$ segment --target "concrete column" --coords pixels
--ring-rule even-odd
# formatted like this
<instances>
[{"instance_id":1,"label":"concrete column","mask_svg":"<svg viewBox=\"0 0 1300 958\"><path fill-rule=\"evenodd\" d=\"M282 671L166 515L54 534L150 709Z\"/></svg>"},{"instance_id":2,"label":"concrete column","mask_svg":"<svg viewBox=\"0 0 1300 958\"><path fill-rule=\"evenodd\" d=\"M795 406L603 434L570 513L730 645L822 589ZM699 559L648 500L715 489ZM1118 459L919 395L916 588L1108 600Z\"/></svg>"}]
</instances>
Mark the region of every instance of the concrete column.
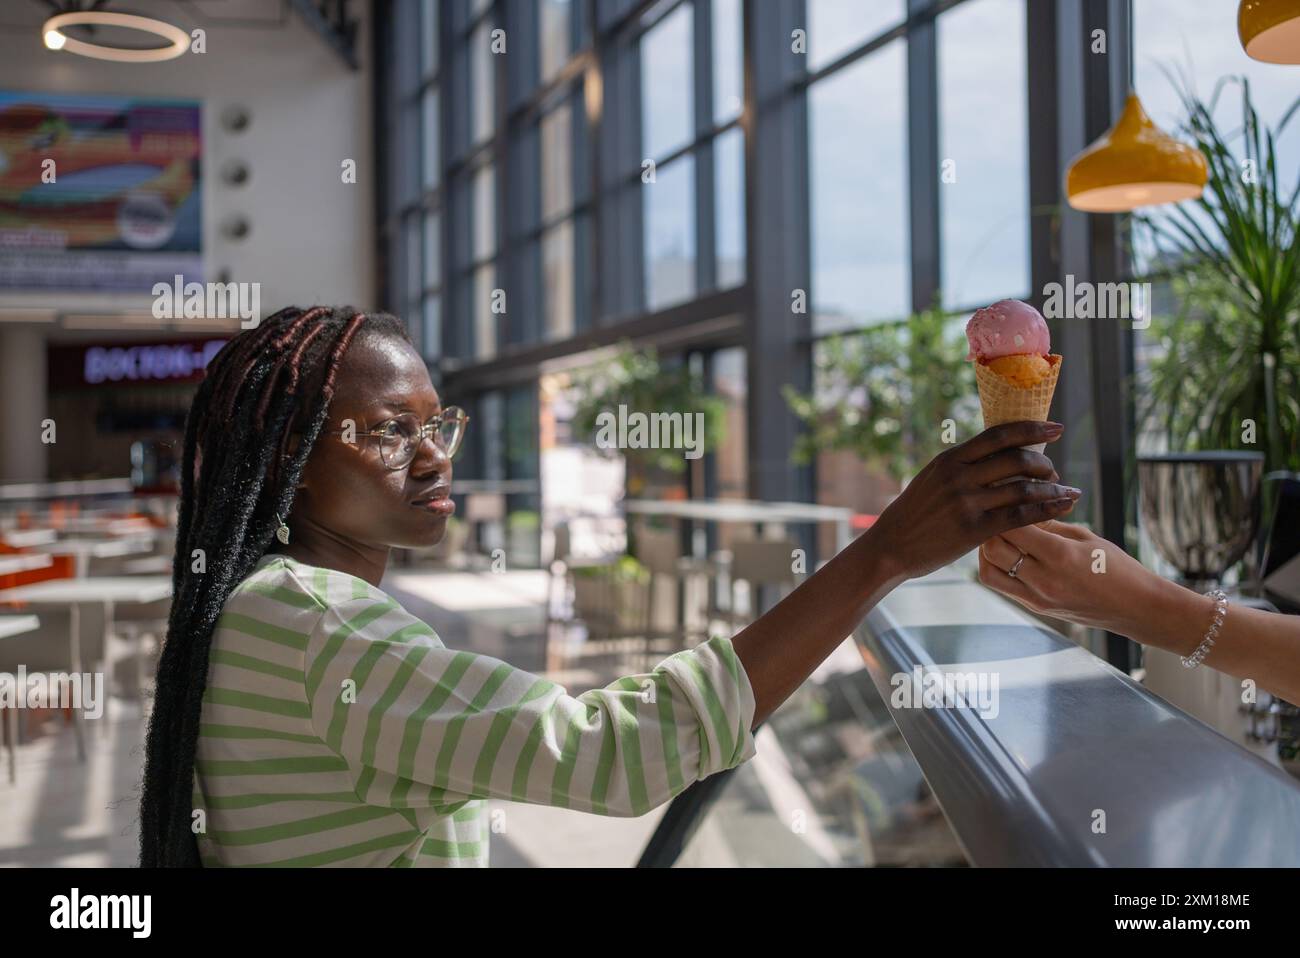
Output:
<instances>
[{"instance_id":1,"label":"concrete column","mask_svg":"<svg viewBox=\"0 0 1300 958\"><path fill-rule=\"evenodd\" d=\"M48 479L48 448L41 440L41 422L47 414L47 366L44 329L37 325L0 325L0 483Z\"/></svg>"}]
</instances>

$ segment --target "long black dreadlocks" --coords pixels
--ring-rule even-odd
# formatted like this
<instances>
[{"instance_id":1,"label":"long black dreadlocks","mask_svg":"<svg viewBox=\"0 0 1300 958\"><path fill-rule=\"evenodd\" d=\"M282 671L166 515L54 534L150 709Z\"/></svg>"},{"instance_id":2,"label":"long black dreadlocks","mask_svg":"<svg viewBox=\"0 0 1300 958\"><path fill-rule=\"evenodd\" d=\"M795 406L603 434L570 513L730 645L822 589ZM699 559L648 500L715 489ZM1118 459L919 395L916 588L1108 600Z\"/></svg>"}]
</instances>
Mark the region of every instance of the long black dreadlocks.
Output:
<instances>
[{"instance_id":1,"label":"long black dreadlocks","mask_svg":"<svg viewBox=\"0 0 1300 958\"><path fill-rule=\"evenodd\" d=\"M192 819L192 790L202 702L206 685L212 634L228 596L267 551L280 517L288 517L304 465L327 418L340 360L357 334L410 338L400 320L386 313L362 314L353 308L285 308L232 338L211 361L196 394L186 423L171 608L167 635L158 665L153 708L148 728L140 814L140 866L201 866ZM297 432L301 441L290 455L290 436Z\"/></svg>"}]
</instances>

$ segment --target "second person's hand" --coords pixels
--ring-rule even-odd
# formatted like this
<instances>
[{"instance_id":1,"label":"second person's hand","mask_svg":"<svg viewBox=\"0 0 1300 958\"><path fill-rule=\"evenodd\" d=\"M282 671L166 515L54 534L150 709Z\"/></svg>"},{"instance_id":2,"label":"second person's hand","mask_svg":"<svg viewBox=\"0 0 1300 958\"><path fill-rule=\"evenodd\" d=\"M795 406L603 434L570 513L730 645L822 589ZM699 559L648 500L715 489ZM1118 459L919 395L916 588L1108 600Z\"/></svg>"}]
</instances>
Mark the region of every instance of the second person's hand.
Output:
<instances>
[{"instance_id":1,"label":"second person's hand","mask_svg":"<svg viewBox=\"0 0 1300 958\"><path fill-rule=\"evenodd\" d=\"M989 539L980 548L980 581L1034 612L1121 634L1131 634L1135 620L1140 620L1176 587L1147 569L1118 546L1079 525L1051 521L1042 528L1011 529ZM1018 568L1015 578L1007 574L1012 567Z\"/></svg>"}]
</instances>

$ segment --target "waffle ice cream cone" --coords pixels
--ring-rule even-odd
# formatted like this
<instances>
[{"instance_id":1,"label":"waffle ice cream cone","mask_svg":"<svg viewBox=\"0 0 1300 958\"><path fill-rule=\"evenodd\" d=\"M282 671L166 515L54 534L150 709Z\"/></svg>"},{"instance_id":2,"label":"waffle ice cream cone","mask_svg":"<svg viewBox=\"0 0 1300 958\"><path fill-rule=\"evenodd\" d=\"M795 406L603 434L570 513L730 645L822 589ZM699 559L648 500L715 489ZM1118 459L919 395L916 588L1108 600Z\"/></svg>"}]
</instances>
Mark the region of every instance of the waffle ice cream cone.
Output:
<instances>
[{"instance_id":1,"label":"waffle ice cream cone","mask_svg":"<svg viewBox=\"0 0 1300 958\"><path fill-rule=\"evenodd\" d=\"M967 323L966 334L970 349L967 359L974 363L985 428L1018 421L1046 421L1062 364L1062 356L1050 352L1050 331L1043 316L1033 306L1018 300L1003 300L975 312ZM1030 479L1025 476L1014 476L991 484L995 486ZM1046 442L1023 447L1038 454L1045 451Z\"/></svg>"},{"instance_id":2,"label":"waffle ice cream cone","mask_svg":"<svg viewBox=\"0 0 1300 958\"><path fill-rule=\"evenodd\" d=\"M1048 355L1048 372L1036 385L1023 386L995 371L982 361L974 363L985 428L1012 421L1043 421L1047 419L1062 363L1061 355ZM1045 449L1045 442L1029 448L1040 453Z\"/></svg>"}]
</instances>

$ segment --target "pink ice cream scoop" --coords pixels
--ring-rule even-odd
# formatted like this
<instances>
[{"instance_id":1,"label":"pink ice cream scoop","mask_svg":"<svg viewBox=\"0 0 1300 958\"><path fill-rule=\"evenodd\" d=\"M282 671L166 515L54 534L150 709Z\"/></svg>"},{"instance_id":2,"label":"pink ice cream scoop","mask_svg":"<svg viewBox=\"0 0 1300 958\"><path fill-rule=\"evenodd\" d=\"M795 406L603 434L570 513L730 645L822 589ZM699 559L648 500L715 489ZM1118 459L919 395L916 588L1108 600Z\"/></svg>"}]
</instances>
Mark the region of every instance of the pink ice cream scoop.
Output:
<instances>
[{"instance_id":1,"label":"pink ice cream scoop","mask_svg":"<svg viewBox=\"0 0 1300 958\"><path fill-rule=\"evenodd\" d=\"M1046 356L1050 354L1050 334L1044 318L1033 306L1018 300L1003 300L975 312L965 328L970 350L967 359L987 361L1010 355L1031 354Z\"/></svg>"}]
</instances>

